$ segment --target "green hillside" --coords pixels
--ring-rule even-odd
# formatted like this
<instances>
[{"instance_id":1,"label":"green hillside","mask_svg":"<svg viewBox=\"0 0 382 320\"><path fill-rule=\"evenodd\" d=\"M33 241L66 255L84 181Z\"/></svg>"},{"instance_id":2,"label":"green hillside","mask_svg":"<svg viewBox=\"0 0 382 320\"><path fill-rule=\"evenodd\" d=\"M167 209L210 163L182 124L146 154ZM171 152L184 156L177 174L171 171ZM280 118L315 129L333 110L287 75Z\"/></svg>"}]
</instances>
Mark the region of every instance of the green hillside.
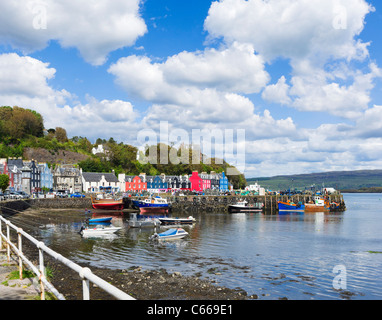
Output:
<instances>
[{"instance_id":1,"label":"green hillside","mask_svg":"<svg viewBox=\"0 0 382 320\"><path fill-rule=\"evenodd\" d=\"M382 192L377 188L382 188L382 170L359 170L355 171L338 171L317 173L294 175L283 175L271 177L247 178L247 184L257 182L264 188L272 190L280 190L295 189L303 190L313 185L319 188L323 186L335 188L337 190L347 191L358 190L373 191Z\"/></svg>"}]
</instances>

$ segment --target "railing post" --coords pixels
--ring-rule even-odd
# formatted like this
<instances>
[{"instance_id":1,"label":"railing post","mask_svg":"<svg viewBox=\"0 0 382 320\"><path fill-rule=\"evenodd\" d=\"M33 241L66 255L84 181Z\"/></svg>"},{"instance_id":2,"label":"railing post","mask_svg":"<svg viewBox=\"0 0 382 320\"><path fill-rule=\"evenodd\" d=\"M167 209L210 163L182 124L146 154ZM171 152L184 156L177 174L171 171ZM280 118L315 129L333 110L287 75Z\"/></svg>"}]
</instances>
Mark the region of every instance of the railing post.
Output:
<instances>
[{"instance_id":1,"label":"railing post","mask_svg":"<svg viewBox=\"0 0 382 320\"><path fill-rule=\"evenodd\" d=\"M39 254L39 262L40 278L39 278L41 289L41 300L45 300L45 290L42 278L45 277L45 269L44 264L43 249L42 251L41 245L45 245L44 244L43 242L39 242L38 246Z\"/></svg>"},{"instance_id":2,"label":"railing post","mask_svg":"<svg viewBox=\"0 0 382 320\"><path fill-rule=\"evenodd\" d=\"M20 228L17 229L18 237L18 245L19 267L19 277L21 281L23 278L22 270L23 272L22 260L21 256L22 252L22 237L21 233L22 229Z\"/></svg>"},{"instance_id":3,"label":"railing post","mask_svg":"<svg viewBox=\"0 0 382 320\"><path fill-rule=\"evenodd\" d=\"M7 233L7 260L9 264L10 262L10 229L8 221L6 225Z\"/></svg>"},{"instance_id":4,"label":"railing post","mask_svg":"<svg viewBox=\"0 0 382 320\"><path fill-rule=\"evenodd\" d=\"M0 250L2 250L2 235L1 237L2 233L2 221L0 218Z\"/></svg>"},{"instance_id":5,"label":"railing post","mask_svg":"<svg viewBox=\"0 0 382 320\"><path fill-rule=\"evenodd\" d=\"M83 286L83 300L90 300L90 289L89 280L85 278L85 273L90 272L92 271L89 268L85 267L81 269L80 276L82 278Z\"/></svg>"}]
</instances>

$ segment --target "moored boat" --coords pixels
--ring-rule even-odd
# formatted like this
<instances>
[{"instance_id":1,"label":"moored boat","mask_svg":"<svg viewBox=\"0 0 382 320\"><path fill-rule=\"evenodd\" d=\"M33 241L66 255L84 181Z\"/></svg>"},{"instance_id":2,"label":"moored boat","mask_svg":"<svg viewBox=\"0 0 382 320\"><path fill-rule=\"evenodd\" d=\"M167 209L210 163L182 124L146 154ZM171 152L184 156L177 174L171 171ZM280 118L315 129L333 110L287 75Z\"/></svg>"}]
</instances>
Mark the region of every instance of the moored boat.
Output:
<instances>
[{"instance_id":1,"label":"moored boat","mask_svg":"<svg viewBox=\"0 0 382 320\"><path fill-rule=\"evenodd\" d=\"M81 235L85 236L94 235L94 236L98 235L111 234L116 232L122 228L120 227L110 226L106 226L88 227L82 226L79 232Z\"/></svg>"},{"instance_id":2,"label":"moored boat","mask_svg":"<svg viewBox=\"0 0 382 320\"><path fill-rule=\"evenodd\" d=\"M163 217L159 217L158 219L162 225L176 225L187 224L191 224L195 223L196 219L191 216L187 217L189 218L179 218Z\"/></svg>"},{"instance_id":3,"label":"moored boat","mask_svg":"<svg viewBox=\"0 0 382 320\"><path fill-rule=\"evenodd\" d=\"M132 201L133 205L134 206L138 208L153 208L151 207L158 208L168 208L169 206L167 199L162 198L162 197L157 196L153 198L152 197L144 199L145 200L134 200Z\"/></svg>"},{"instance_id":4,"label":"moored boat","mask_svg":"<svg viewBox=\"0 0 382 320\"><path fill-rule=\"evenodd\" d=\"M292 202L291 200L287 200L286 202L284 201L278 201L278 210L284 212L304 212L305 208L305 207L301 202L297 203Z\"/></svg>"},{"instance_id":5,"label":"moored boat","mask_svg":"<svg viewBox=\"0 0 382 320\"><path fill-rule=\"evenodd\" d=\"M124 206L123 199L118 200L112 199L97 199L91 198L92 202L92 205L94 209L111 210L122 210Z\"/></svg>"},{"instance_id":6,"label":"moored boat","mask_svg":"<svg viewBox=\"0 0 382 320\"><path fill-rule=\"evenodd\" d=\"M111 222L112 218L113 217L101 217L99 218L94 218L88 219L88 222L91 223L107 223Z\"/></svg>"},{"instance_id":7,"label":"moored boat","mask_svg":"<svg viewBox=\"0 0 382 320\"><path fill-rule=\"evenodd\" d=\"M305 212L322 212L329 211L330 208L329 205L328 201L320 196L314 196L312 202L309 202L305 203Z\"/></svg>"},{"instance_id":8,"label":"moored boat","mask_svg":"<svg viewBox=\"0 0 382 320\"><path fill-rule=\"evenodd\" d=\"M262 212L263 207L263 203L261 203L249 204L245 199L244 201L240 201L235 204L229 205L228 208L228 212L231 213L247 213L258 212Z\"/></svg>"},{"instance_id":9,"label":"moored boat","mask_svg":"<svg viewBox=\"0 0 382 320\"><path fill-rule=\"evenodd\" d=\"M181 228L172 228L164 232L158 234L156 233L150 237L150 240L162 240L179 239L183 238L188 235L188 232Z\"/></svg>"}]
</instances>

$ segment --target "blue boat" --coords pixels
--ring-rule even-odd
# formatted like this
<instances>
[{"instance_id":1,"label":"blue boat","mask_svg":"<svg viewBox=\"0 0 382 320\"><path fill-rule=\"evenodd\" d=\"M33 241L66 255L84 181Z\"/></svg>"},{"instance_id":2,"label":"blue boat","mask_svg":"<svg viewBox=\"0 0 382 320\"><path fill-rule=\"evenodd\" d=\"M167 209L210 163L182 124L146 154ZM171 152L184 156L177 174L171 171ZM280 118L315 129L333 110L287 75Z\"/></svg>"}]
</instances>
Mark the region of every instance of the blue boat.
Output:
<instances>
[{"instance_id":1,"label":"blue boat","mask_svg":"<svg viewBox=\"0 0 382 320\"><path fill-rule=\"evenodd\" d=\"M161 198L161 197L158 196L154 198L149 198L142 200L133 200L133 206L137 207L138 208L152 208L150 207L157 208L168 208L169 206L166 199Z\"/></svg>"},{"instance_id":2,"label":"blue boat","mask_svg":"<svg viewBox=\"0 0 382 320\"><path fill-rule=\"evenodd\" d=\"M278 210L281 211L300 212L304 212L305 208L305 205L304 205L300 202L296 204L289 200L287 202L279 201L278 202Z\"/></svg>"},{"instance_id":3,"label":"blue boat","mask_svg":"<svg viewBox=\"0 0 382 320\"><path fill-rule=\"evenodd\" d=\"M88 220L89 223L106 223L111 222L112 218L113 217L102 217L98 218L93 218Z\"/></svg>"},{"instance_id":4,"label":"blue boat","mask_svg":"<svg viewBox=\"0 0 382 320\"><path fill-rule=\"evenodd\" d=\"M188 234L184 229L180 228L173 228L159 234L155 233L148 239L153 240L163 240L176 239L180 239L188 235Z\"/></svg>"}]
</instances>

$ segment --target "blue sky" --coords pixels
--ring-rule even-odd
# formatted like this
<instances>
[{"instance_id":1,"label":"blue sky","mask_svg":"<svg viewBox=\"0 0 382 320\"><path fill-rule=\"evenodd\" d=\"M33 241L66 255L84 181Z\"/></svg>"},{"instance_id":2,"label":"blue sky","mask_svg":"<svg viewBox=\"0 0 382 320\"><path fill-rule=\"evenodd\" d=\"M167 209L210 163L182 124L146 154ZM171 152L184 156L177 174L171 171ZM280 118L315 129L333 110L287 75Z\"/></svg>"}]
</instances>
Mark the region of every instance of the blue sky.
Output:
<instances>
[{"instance_id":1,"label":"blue sky","mask_svg":"<svg viewBox=\"0 0 382 320\"><path fill-rule=\"evenodd\" d=\"M0 3L0 105L16 105L37 110L44 116L46 128L61 126L66 128L69 137L80 135L95 141L98 137L120 141L138 146L137 135L144 130L151 129L159 135L160 122L167 121L170 132L187 132L191 138L192 130L245 130L245 141L234 141L238 151L245 149L243 171L247 177L266 176L339 170L378 169L382 166L382 39L380 35L382 24L382 4L376 1L354 0L247 0L194 1L158 0L71 1L36 0L4 1ZM225 158L235 165L239 158L226 154ZM214 146L226 150L226 143Z\"/></svg>"}]
</instances>

